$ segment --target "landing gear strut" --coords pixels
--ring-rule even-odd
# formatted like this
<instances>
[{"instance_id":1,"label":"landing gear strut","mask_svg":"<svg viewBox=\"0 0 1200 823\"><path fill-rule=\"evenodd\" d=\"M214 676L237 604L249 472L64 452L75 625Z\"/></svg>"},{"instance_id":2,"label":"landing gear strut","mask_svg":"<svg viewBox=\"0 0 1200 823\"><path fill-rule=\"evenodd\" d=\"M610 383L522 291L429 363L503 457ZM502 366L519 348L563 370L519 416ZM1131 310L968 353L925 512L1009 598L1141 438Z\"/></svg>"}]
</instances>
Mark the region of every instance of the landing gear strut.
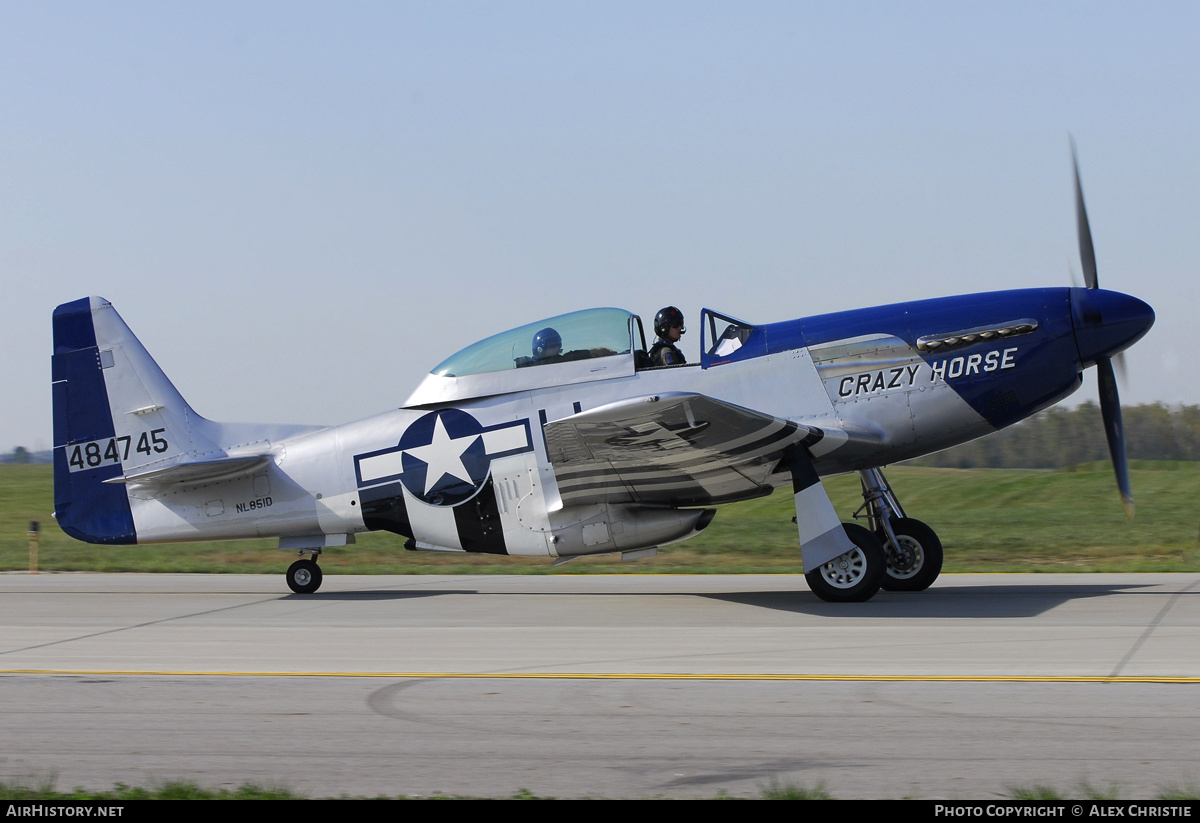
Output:
<instances>
[{"instance_id":1,"label":"landing gear strut","mask_svg":"<svg viewBox=\"0 0 1200 823\"><path fill-rule=\"evenodd\" d=\"M288 569L286 574L287 584L292 591L298 594L310 594L317 591L323 581L323 574L315 559L320 554L320 550L306 550L313 555L312 559L302 558L293 563ZM306 553L302 549L301 554Z\"/></svg>"},{"instance_id":2,"label":"landing gear strut","mask_svg":"<svg viewBox=\"0 0 1200 823\"><path fill-rule=\"evenodd\" d=\"M943 561L942 546L935 532L920 520L907 518L880 468L871 468L859 472L863 492L864 504L855 514L856 519L865 508L871 530L884 545L888 568L880 587L889 591L921 591L929 587L940 574Z\"/></svg>"}]
</instances>

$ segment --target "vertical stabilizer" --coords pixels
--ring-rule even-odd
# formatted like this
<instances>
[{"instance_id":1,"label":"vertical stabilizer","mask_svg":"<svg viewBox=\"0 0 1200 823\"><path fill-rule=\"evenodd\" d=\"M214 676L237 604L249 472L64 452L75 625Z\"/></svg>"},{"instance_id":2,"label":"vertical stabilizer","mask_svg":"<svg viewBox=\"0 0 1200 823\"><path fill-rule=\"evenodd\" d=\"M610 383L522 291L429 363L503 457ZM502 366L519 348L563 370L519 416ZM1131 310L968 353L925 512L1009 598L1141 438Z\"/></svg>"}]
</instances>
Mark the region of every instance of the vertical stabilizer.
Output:
<instances>
[{"instance_id":1,"label":"vertical stabilizer","mask_svg":"<svg viewBox=\"0 0 1200 823\"><path fill-rule=\"evenodd\" d=\"M53 315L54 350L52 361L56 521L68 535L93 543L136 543L137 537L126 486L120 479L129 473L176 463L184 454L209 452L213 447L202 434L208 424L192 410L110 304L99 297L89 297L58 306Z\"/></svg>"}]
</instances>

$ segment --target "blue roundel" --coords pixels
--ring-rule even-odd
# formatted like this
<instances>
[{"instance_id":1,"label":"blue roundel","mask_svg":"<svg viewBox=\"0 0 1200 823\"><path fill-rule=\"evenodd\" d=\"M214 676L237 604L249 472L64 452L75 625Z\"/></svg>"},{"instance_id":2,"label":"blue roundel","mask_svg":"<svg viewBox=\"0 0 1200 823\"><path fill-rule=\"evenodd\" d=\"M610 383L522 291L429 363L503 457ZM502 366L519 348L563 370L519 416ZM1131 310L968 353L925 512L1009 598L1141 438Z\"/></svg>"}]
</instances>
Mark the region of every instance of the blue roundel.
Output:
<instances>
[{"instance_id":1,"label":"blue roundel","mask_svg":"<svg viewBox=\"0 0 1200 823\"><path fill-rule=\"evenodd\" d=\"M432 505L453 506L465 501L476 494L488 477L490 461L482 435L484 430L477 420L469 414L457 409L445 409L424 415L409 426L400 440L403 471L400 482L417 498Z\"/></svg>"}]
</instances>

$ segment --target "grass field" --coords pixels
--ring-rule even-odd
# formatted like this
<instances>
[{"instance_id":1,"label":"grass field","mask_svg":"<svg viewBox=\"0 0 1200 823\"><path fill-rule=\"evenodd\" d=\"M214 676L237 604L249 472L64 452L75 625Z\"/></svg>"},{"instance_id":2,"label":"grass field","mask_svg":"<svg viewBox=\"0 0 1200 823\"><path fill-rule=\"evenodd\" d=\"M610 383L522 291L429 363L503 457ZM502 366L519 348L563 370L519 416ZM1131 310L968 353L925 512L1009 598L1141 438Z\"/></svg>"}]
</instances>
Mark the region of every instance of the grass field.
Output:
<instances>
[{"instance_id":1,"label":"grass field","mask_svg":"<svg viewBox=\"0 0 1200 823\"><path fill-rule=\"evenodd\" d=\"M1124 517L1109 464L1091 464L1071 470L965 470L895 467L886 472L907 512L936 528L946 549L945 572L1082 571L1200 571L1200 463L1136 463L1131 472L1138 511L1132 523ZM320 560L325 573L704 573L787 573L801 571L791 496L782 490L769 497L722 507L712 526L697 538L664 548L656 558L623 564L613 556L584 559L554 568L545 560L404 552L402 537L388 534L360 535L356 545L325 551ZM290 556L274 548L275 540L262 540L144 546L91 546L66 537L53 522L52 469L44 465L0 465L0 571L29 568L28 521L40 521L39 568L44 571L280 573L288 566ZM856 475L833 478L826 482L835 506L845 520L862 503Z\"/></svg>"}]
</instances>

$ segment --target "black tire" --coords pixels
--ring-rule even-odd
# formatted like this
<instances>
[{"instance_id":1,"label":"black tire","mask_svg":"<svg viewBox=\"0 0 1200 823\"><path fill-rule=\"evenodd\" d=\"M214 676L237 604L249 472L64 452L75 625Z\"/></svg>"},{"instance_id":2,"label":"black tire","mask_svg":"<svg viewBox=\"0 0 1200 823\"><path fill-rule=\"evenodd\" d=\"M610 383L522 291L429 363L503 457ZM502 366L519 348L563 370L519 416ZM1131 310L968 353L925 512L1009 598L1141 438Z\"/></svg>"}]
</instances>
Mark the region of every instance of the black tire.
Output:
<instances>
[{"instance_id":1,"label":"black tire","mask_svg":"<svg viewBox=\"0 0 1200 823\"><path fill-rule=\"evenodd\" d=\"M308 559L302 559L293 563L287 571L286 577L289 588L297 594L310 594L318 591L323 579L323 574L317 563Z\"/></svg>"},{"instance_id":2,"label":"black tire","mask_svg":"<svg viewBox=\"0 0 1200 823\"><path fill-rule=\"evenodd\" d=\"M886 561L883 546L875 535L865 528L856 524L842 524L847 535L857 548L840 556L805 574L810 589L821 599L828 602L860 602L868 600L877 593L886 574Z\"/></svg>"},{"instance_id":3,"label":"black tire","mask_svg":"<svg viewBox=\"0 0 1200 823\"><path fill-rule=\"evenodd\" d=\"M888 591L922 591L928 588L939 576L943 563L943 550L939 538L929 526L918 520L907 518L891 520L891 526L904 553L900 553L889 539L884 545L887 562L887 573L882 582L882 588Z\"/></svg>"}]
</instances>

